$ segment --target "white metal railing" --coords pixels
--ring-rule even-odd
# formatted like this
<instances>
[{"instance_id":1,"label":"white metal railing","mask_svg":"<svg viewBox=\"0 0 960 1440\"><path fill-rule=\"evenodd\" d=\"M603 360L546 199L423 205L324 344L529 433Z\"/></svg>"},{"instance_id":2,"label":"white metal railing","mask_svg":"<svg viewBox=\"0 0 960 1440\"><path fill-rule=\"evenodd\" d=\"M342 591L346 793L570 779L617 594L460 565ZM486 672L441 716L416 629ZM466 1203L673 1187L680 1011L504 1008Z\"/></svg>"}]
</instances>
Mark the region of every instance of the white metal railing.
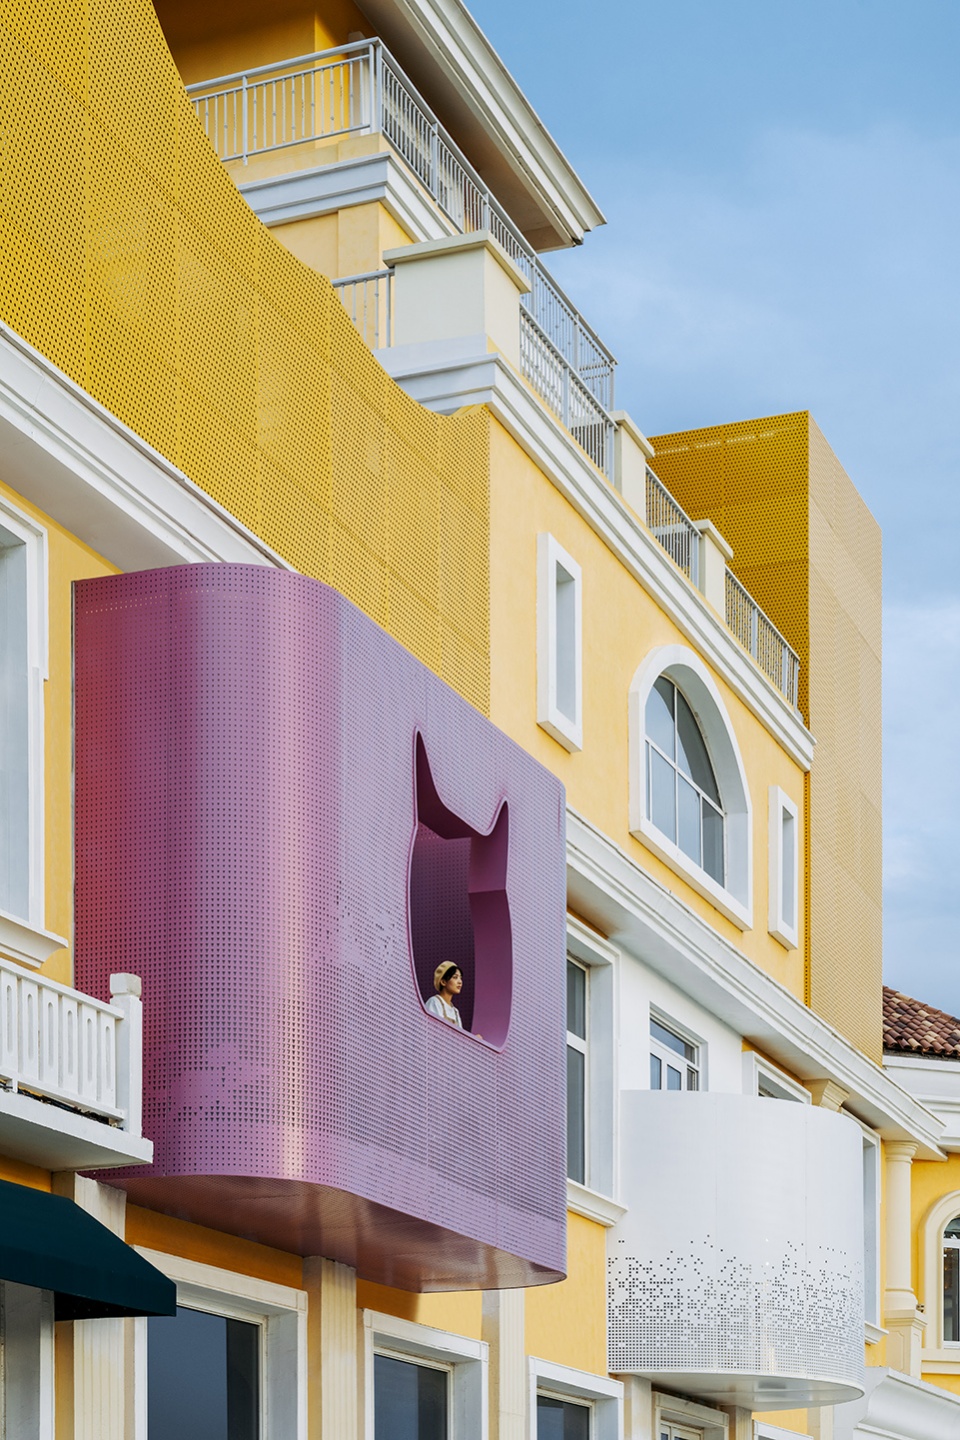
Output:
<instances>
[{"instance_id":1,"label":"white metal railing","mask_svg":"<svg viewBox=\"0 0 960 1440\"><path fill-rule=\"evenodd\" d=\"M773 623L735 576L727 569L726 576L726 622L728 627L765 673L795 708L798 704L799 675L800 659Z\"/></svg>"},{"instance_id":2,"label":"white metal railing","mask_svg":"<svg viewBox=\"0 0 960 1440\"><path fill-rule=\"evenodd\" d=\"M113 1123L136 1136L141 1132L142 1037L139 982L128 976L111 976L114 1003L100 1001L39 975L31 974L0 958L0 1087L9 1091L29 1093Z\"/></svg>"},{"instance_id":3,"label":"white metal railing","mask_svg":"<svg viewBox=\"0 0 960 1440\"><path fill-rule=\"evenodd\" d=\"M336 279L333 284L353 323L370 349L393 346L393 270L385 269Z\"/></svg>"},{"instance_id":4,"label":"white metal railing","mask_svg":"<svg viewBox=\"0 0 960 1440\"><path fill-rule=\"evenodd\" d=\"M615 423L530 314L520 310L520 371L548 406L558 417L601 471L613 481Z\"/></svg>"},{"instance_id":5,"label":"white metal railing","mask_svg":"<svg viewBox=\"0 0 960 1440\"><path fill-rule=\"evenodd\" d=\"M646 467L646 519L648 527L659 543L696 587L700 585L700 557L701 539L700 532L652 470Z\"/></svg>"},{"instance_id":6,"label":"white metal railing","mask_svg":"<svg viewBox=\"0 0 960 1440\"><path fill-rule=\"evenodd\" d=\"M250 156L310 141L325 140L360 131L383 134L458 229L467 233L488 228L528 279L532 289L521 302L591 395L608 411L614 407L615 358L576 309L381 42L375 38L187 86L191 102L221 159L247 161Z\"/></svg>"}]
</instances>

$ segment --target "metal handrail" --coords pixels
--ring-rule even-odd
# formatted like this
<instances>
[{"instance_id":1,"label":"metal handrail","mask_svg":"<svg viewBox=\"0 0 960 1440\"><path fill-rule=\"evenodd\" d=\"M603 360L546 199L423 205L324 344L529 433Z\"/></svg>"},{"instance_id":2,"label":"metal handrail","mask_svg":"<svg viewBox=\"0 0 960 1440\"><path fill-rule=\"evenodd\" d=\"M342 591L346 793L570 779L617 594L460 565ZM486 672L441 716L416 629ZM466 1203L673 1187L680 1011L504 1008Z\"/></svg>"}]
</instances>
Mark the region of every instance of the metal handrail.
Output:
<instances>
[{"instance_id":1,"label":"metal handrail","mask_svg":"<svg viewBox=\"0 0 960 1440\"><path fill-rule=\"evenodd\" d=\"M800 659L781 633L737 578L727 569L725 594L726 624L768 677L794 707L798 707Z\"/></svg>"},{"instance_id":2,"label":"metal handrail","mask_svg":"<svg viewBox=\"0 0 960 1440\"><path fill-rule=\"evenodd\" d=\"M648 527L658 542L695 586L699 588L701 536L698 529L649 466L646 469L646 519Z\"/></svg>"},{"instance_id":3,"label":"metal handrail","mask_svg":"<svg viewBox=\"0 0 960 1440\"><path fill-rule=\"evenodd\" d=\"M393 272L390 268L334 279L332 283L355 326L371 350L393 346Z\"/></svg>"},{"instance_id":4,"label":"metal handrail","mask_svg":"<svg viewBox=\"0 0 960 1440\"><path fill-rule=\"evenodd\" d=\"M615 422L531 315L520 310L520 370L541 398L557 416L593 462L612 483L614 476L614 446Z\"/></svg>"},{"instance_id":5,"label":"metal handrail","mask_svg":"<svg viewBox=\"0 0 960 1440\"><path fill-rule=\"evenodd\" d=\"M365 130L384 134L441 208L463 234L488 228L532 286L521 302L592 395L608 411L614 407L615 358L561 288L379 39L373 38L188 85L187 93L221 159L240 159L297 144Z\"/></svg>"}]
</instances>

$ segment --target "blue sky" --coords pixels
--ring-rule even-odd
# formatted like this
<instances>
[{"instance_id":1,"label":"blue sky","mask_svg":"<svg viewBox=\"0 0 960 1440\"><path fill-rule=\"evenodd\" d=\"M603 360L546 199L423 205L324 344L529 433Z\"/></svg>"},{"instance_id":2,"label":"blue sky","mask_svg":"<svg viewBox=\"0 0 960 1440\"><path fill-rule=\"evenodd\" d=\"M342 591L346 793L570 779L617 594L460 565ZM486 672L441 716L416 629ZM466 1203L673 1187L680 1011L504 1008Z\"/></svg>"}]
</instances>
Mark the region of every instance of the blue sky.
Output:
<instances>
[{"instance_id":1,"label":"blue sky","mask_svg":"<svg viewBox=\"0 0 960 1440\"><path fill-rule=\"evenodd\" d=\"M617 401L650 433L809 407L884 530L885 564L885 969L888 983L960 1015L960 893L953 873L960 846L960 391L960 84L960 0L641 0L588 7L573 0L470 0L471 9L604 210L608 223L578 250L549 257L549 265L620 360Z\"/></svg>"}]
</instances>

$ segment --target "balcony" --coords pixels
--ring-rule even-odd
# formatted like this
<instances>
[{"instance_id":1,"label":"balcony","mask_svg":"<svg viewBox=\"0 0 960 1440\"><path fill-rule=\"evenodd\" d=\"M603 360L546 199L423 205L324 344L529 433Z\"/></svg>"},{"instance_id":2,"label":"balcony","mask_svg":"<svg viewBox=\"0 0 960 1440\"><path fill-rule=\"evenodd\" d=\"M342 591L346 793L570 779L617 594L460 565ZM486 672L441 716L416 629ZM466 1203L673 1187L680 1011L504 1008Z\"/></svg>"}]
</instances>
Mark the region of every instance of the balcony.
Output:
<instances>
[{"instance_id":1,"label":"balcony","mask_svg":"<svg viewBox=\"0 0 960 1440\"><path fill-rule=\"evenodd\" d=\"M623 1194L630 1211L611 1233L608 1268L610 1369L616 1373L636 1373L664 1386L719 1403L763 1411L839 1404L863 1395L863 1215L861 1134L850 1119L811 1105L743 1095L627 1091L621 1096Z\"/></svg>"},{"instance_id":2,"label":"balcony","mask_svg":"<svg viewBox=\"0 0 960 1440\"><path fill-rule=\"evenodd\" d=\"M411 1290L515 1288L559 1279L565 1267L564 1050L565 858L562 785L336 591L291 572L220 563L79 582L75 605L77 965L85 984L100 985L115 954L135 955L152 995L144 1038L144 1115L156 1162L110 1176L138 1203L298 1253L339 1259L365 1278ZM427 1011L438 964L461 969L460 1031Z\"/></svg>"},{"instance_id":3,"label":"balcony","mask_svg":"<svg viewBox=\"0 0 960 1440\"><path fill-rule=\"evenodd\" d=\"M149 1161L153 1147L141 1135L141 1013L138 980L120 973L108 977L112 999L107 1003L0 959L0 1149L6 1154L47 1169L87 1169Z\"/></svg>"}]
</instances>

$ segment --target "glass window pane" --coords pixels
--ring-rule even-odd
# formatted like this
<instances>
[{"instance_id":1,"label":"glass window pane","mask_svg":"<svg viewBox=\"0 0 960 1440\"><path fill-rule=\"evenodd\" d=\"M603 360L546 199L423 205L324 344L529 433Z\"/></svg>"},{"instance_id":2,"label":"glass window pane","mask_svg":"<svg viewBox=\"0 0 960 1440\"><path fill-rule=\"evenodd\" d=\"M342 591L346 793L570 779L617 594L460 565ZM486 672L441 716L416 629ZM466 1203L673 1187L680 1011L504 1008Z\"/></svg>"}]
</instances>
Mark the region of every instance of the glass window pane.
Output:
<instances>
[{"instance_id":1,"label":"glass window pane","mask_svg":"<svg viewBox=\"0 0 960 1440\"><path fill-rule=\"evenodd\" d=\"M259 1440L259 1410L260 1327L253 1324L179 1307L176 1316L152 1318L148 1321L148 1440Z\"/></svg>"},{"instance_id":2,"label":"glass window pane","mask_svg":"<svg viewBox=\"0 0 960 1440\"><path fill-rule=\"evenodd\" d=\"M948 1224L944 1232L945 1237L956 1238L960 1238L960 1215Z\"/></svg>"},{"instance_id":3,"label":"glass window pane","mask_svg":"<svg viewBox=\"0 0 960 1440\"><path fill-rule=\"evenodd\" d=\"M795 817L784 809L781 814L781 860L782 874L781 881L782 903L781 907L784 923L793 929L796 922L796 824Z\"/></svg>"},{"instance_id":4,"label":"glass window pane","mask_svg":"<svg viewBox=\"0 0 960 1440\"><path fill-rule=\"evenodd\" d=\"M537 1423L536 1440L589 1440L591 1407L546 1396L537 1396Z\"/></svg>"},{"instance_id":5,"label":"glass window pane","mask_svg":"<svg viewBox=\"0 0 960 1440\"><path fill-rule=\"evenodd\" d=\"M668 1047L687 1060L692 1061L696 1059L696 1048L688 1042L651 1017L650 1024L651 1037Z\"/></svg>"},{"instance_id":6,"label":"glass window pane","mask_svg":"<svg viewBox=\"0 0 960 1440\"><path fill-rule=\"evenodd\" d=\"M697 722L684 696L677 691L677 760L681 769L719 806L721 802L712 766Z\"/></svg>"},{"instance_id":7,"label":"glass window pane","mask_svg":"<svg viewBox=\"0 0 960 1440\"><path fill-rule=\"evenodd\" d=\"M650 1060L651 1069L650 1088L653 1090L659 1090L662 1086L662 1064L661 1059L657 1056L651 1053Z\"/></svg>"},{"instance_id":8,"label":"glass window pane","mask_svg":"<svg viewBox=\"0 0 960 1440\"><path fill-rule=\"evenodd\" d=\"M650 768L651 792L651 818L654 825L670 840L676 841L676 773L673 767L655 751L648 747L648 761Z\"/></svg>"},{"instance_id":9,"label":"glass window pane","mask_svg":"<svg viewBox=\"0 0 960 1440\"><path fill-rule=\"evenodd\" d=\"M667 1068L667 1090L672 1091L678 1091L682 1089L682 1075L680 1071L668 1065Z\"/></svg>"},{"instance_id":10,"label":"glass window pane","mask_svg":"<svg viewBox=\"0 0 960 1440\"><path fill-rule=\"evenodd\" d=\"M669 680L659 677L649 695L646 706L646 733L663 752L672 759L675 755L675 737L674 704L675 688Z\"/></svg>"},{"instance_id":11,"label":"glass window pane","mask_svg":"<svg viewBox=\"0 0 960 1440\"><path fill-rule=\"evenodd\" d=\"M566 973L567 977L567 1029L581 1039L586 1039L586 985L587 977L584 969L568 960Z\"/></svg>"},{"instance_id":12,"label":"glass window pane","mask_svg":"<svg viewBox=\"0 0 960 1440\"><path fill-rule=\"evenodd\" d=\"M374 1355L374 1426L375 1440L448 1440L448 1373L444 1371L381 1355Z\"/></svg>"},{"instance_id":13,"label":"glass window pane","mask_svg":"<svg viewBox=\"0 0 960 1440\"><path fill-rule=\"evenodd\" d=\"M725 882L724 873L724 844L723 839L724 823L722 815L710 805L708 801L702 800L703 850L702 869L722 886Z\"/></svg>"},{"instance_id":14,"label":"glass window pane","mask_svg":"<svg viewBox=\"0 0 960 1440\"><path fill-rule=\"evenodd\" d=\"M569 1177L581 1184L585 1183L585 1055L580 1051L568 1045L567 1050L567 1172Z\"/></svg>"},{"instance_id":15,"label":"glass window pane","mask_svg":"<svg viewBox=\"0 0 960 1440\"><path fill-rule=\"evenodd\" d=\"M678 847L699 866L701 862L701 842L700 825L701 797L699 792L682 775L678 779Z\"/></svg>"},{"instance_id":16,"label":"glass window pane","mask_svg":"<svg viewBox=\"0 0 960 1440\"><path fill-rule=\"evenodd\" d=\"M944 1340L948 1342L960 1342L960 1249L947 1245L944 1249L944 1313L943 1317L944 1331Z\"/></svg>"}]
</instances>

